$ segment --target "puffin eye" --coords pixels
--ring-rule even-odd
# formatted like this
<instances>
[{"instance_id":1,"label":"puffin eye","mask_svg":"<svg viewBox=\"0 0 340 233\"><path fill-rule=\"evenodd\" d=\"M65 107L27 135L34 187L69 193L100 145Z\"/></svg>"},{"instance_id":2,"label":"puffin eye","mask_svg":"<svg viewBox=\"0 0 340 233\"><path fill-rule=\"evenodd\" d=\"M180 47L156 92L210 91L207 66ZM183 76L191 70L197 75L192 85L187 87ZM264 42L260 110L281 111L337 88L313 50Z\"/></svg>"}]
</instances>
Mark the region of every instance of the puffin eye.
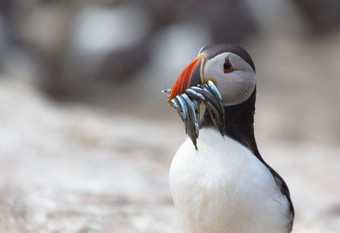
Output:
<instances>
[{"instance_id":1,"label":"puffin eye","mask_svg":"<svg viewBox=\"0 0 340 233\"><path fill-rule=\"evenodd\" d=\"M224 73L231 72L233 69L233 67L229 60L230 59L226 60L225 61L223 66L224 70Z\"/></svg>"}]
</instances>

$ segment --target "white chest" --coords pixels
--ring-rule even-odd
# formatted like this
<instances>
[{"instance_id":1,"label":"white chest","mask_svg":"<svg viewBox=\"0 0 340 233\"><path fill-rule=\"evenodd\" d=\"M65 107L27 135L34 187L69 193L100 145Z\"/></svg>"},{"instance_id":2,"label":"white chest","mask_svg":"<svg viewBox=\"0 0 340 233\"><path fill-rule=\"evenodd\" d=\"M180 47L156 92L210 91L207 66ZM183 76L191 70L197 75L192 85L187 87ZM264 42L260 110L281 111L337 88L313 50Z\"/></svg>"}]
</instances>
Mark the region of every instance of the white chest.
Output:
<instances>
[{"instance_id":1,"label":"white chest","mask_svg":"<svg viewBox=\"0 0 340 233\"><path fill-rule=\"evenodd\" d=\"M287 233L288 214L288 201L280 192L268 169L246 148L237 142L227 137L222 137L214 129L201 129L197 152L188 138L178 150L172 162L169 176L171 189L175 207L186 232L193 233Z\"/></svg>"}]
</instances>

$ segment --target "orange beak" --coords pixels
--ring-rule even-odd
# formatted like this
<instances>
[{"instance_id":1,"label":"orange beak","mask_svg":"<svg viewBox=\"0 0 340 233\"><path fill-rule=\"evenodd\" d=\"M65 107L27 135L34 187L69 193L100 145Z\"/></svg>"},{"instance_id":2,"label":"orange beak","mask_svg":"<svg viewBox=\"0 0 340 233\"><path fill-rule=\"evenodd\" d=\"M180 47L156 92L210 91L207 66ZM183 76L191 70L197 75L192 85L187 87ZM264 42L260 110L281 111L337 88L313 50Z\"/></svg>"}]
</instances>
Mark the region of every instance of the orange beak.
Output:
<instances>
[{"instance_id":1,"label":"orange beak","mask_svg":"<svg viewBox=\"0 0 340 233\"><path fill-rule=\"evenodd\" d=\"M183 93L188 87L196 85L200 83L201 83L201 79L203 78L203 69L204 65L205 57L203 54L199 54L195 60L186 67L176 81L170 93L169 98L169 104L171 104L170 101L173 98L177 95Z\"/></svg>"}]
</instances>

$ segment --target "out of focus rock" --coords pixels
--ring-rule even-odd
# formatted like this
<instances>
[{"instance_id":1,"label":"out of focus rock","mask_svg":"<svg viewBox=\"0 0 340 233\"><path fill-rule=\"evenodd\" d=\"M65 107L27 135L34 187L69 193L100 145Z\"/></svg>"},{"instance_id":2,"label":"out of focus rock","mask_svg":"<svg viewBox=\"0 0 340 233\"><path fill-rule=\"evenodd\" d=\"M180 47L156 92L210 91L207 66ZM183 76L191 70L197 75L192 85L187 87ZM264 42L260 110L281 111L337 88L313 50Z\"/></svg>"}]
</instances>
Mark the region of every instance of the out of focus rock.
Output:
<instances>
[{"instance_id":1,"label":"out of focus rock","mask_svg":"<svg viewBox=\"0 0 340 233\"><path fill-rule=\"evenodd\" d=\"M68 26L72 16L71 9L67 7L66 3L54 3L52 4L33 4L20 12L16 12L21 15L18 15L15 21L17 28L17 36L28 45L34 48L40 52L38 53L51 54L56 53L63 47L68 36Z\"/></svg>"},{"instance_id":2,"label":"out of focus rock","mask_svg":"<svg viewBox=\"0 0 340 233\"><path fill-rule=\"evenodd\" d=\"M146 62L148 50L145 43L142 43L151 31L152 23L151 19L145 9L140 4L123 4L114 8L94 7L88 8L81 12L76 17L71 30L71 38L69 68L72 75L81 79L92 79L93 82L97 80L102 81L122 82Z\"/></svg>"},{"instance_id":3,"label":"out of focus rock","mask_svg":"<svg viewBox=\"0 0 340 233\"><path fill-rule=\"evenodd\" d=\"M187 1L173 0L175 1L163 0L156 1L150 0L144 0L144 5L149 9L151 14L154 19L156 28L161 28L168 25L177 23L182 21L195 20L198 22L204 22L209 28L212 34L213 42L218 43L240 43L256 32L257 26L252 13L248 5L247 1L243 0L238 1L232 0L214 0L210 1L200 0L191 0Z\"/></svg>"},{"instance_id":4,"label":"out of focus rock","mask_svg":"<svg viewBox=\"0 0 340 233\"><path fill-rule=\"evenodd\" d=\"M151 20L148 14L141 6L130 4L124 4L114 8L100 7L89 7L87 8L75 17L71 32L71 48L73 53L80 57L85 56L93 57L94 61L98 56L100 57L113 51L127 49L135 45L149 34L151 27Z\"/></svg>"},{"instance_id":5,"label":"out of focus rock","mask_svg":"<svg viewBox=\"0 0 340 233\"><path fill-rule=\"evenodd\" d=\"M332 29L339 29L340 23L340 1L336 0L325 0L321 1L317 0L293 0L293 1L309 23L310 28L317 34L320 35Z\"/></svg>"}]
</instances>

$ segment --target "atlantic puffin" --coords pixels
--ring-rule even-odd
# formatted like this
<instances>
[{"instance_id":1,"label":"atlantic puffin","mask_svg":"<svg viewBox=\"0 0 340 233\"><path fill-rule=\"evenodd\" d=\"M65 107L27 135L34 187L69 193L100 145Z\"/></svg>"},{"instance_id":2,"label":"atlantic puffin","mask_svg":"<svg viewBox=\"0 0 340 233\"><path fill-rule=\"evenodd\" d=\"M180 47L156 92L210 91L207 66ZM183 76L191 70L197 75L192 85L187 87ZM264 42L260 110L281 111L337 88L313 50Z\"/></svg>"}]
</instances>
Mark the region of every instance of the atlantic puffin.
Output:
<instances>
[{"instance_id":1,"label":"atlantic puffin","mask_svg":"<svg viewBox=\"0 0 340 233\"><path fill-rule=\"evenodd\" d=\"M219 44L207 46L201 49L197 57L182 73L169 93L169 101L184 93L187 89L210 81L215 84L220 94L224 110L223 123L223 132L214 124L212 114L206 108L199 126L199 136L197 140L198 148L193 147L189 137L179 148L172 161L169 174L170 187L175 208L186 233L287 233L292 231L294 216L294 210L288 187L280 175L264 161L258 150L254 134L254 121L256 90L256 73L254 64L250 55L241 46L230 44Z\"/></svg>"}]
</instances>

